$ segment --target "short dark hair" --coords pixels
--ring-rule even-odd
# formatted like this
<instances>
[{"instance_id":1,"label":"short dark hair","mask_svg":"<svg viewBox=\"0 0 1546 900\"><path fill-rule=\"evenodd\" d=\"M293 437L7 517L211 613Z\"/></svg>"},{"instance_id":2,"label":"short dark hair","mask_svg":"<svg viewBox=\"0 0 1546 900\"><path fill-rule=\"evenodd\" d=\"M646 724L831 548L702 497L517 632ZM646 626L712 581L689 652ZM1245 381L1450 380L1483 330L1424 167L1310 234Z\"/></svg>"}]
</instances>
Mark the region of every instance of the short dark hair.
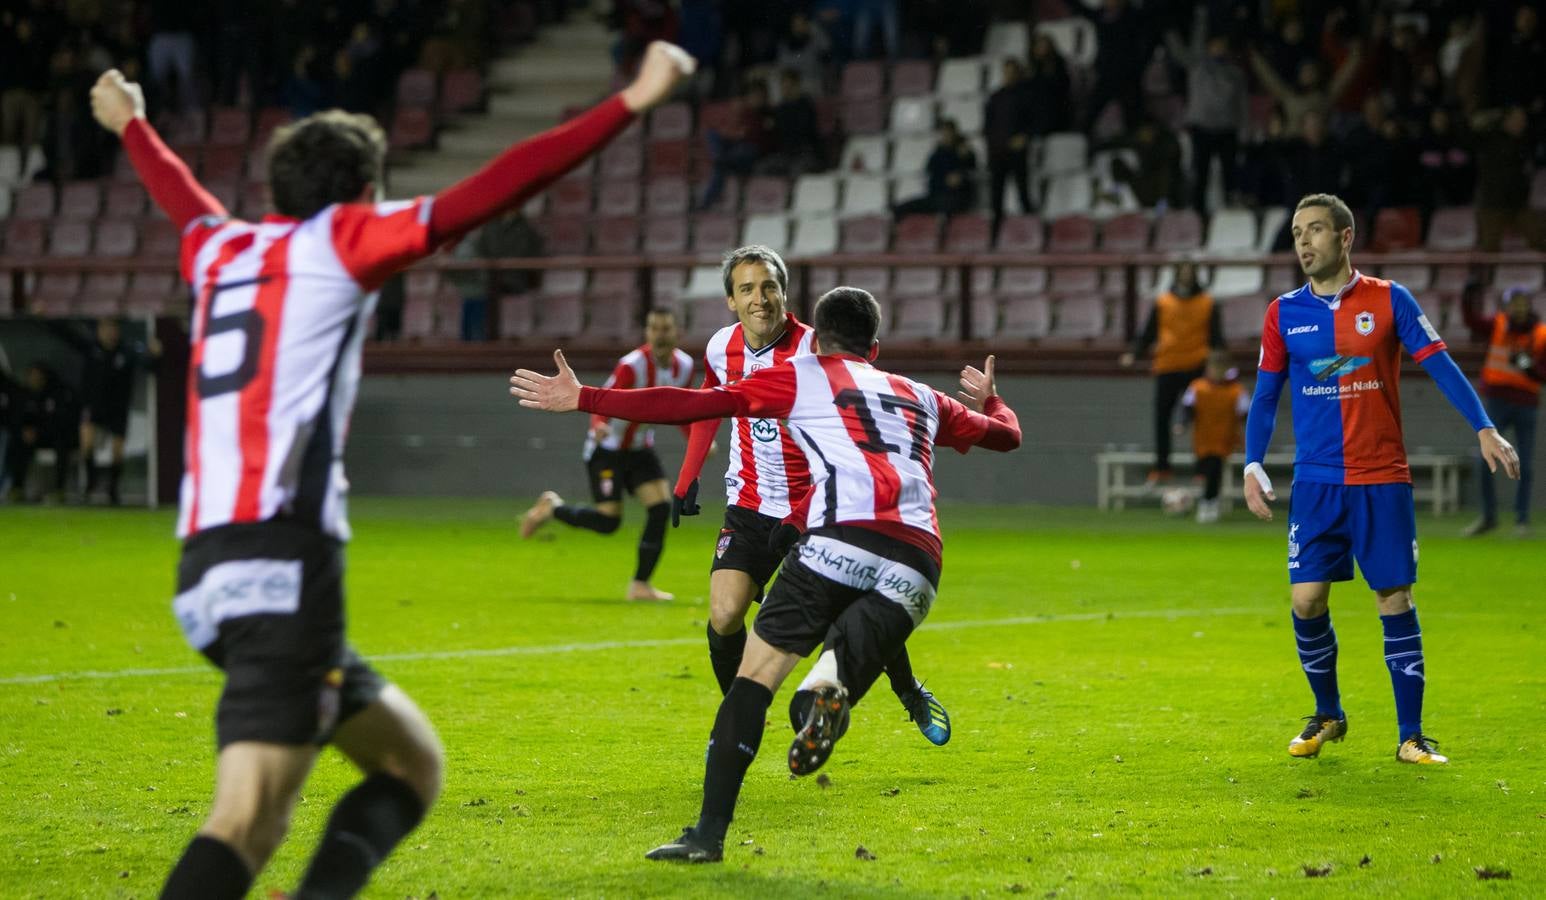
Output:
<instances>
[{"instance_id":1,"label":"short dark hair","mask_svg":"<svg viewBox=\"0 0 1546 900\"><path fill-rule=\"evenodd\" d=\"M878 335L881 319L880 305L869 292L856 287L837 287L824 294L816 303L813 318L818 341L823 352L844 351L866 356Z\"/></svg>"},{"instance_id":2,"label":"short dark hair","mask_svg":"<svg viewBox=\"0 0 1546 900\"><path fill-rule=\"evenodd\" d=\"M1295 213L1310 207L1323 207L1329 210L1334 228L1339 232L1344 229L1355 227L1353 215L1347 204L1336 195L1327 193L1317 193L1304 196L1295 207Z\"/></svg>"},{"instance_id":3,"label":"short dark hair","mask_svg":"<svg viewBox=\"0 0 1546 900\"><path fill-rule=\"evenodd\" d=\"M650 317L661 316L665 316L671 318L674 322L677 318L677 313L673 308L662 306L653 306L646 310L645 317L646 322Z\"/></svg>"},{"instance_id":4,"label":"short dark hair","mask_svg":"<svg viewBox=\"0 0 1546 900\"><path fill-rule=\"evenodd\" d=\"M773 273L782 291L787 295L788 291L788 273L786 264L778 253L765 245L747 245L727 253L722 261L721 272L725 296L730 297L734 294L733 271L737 266L750 262L760 262L766 265Z\"/></svg>"},{"instance_id":5,"label":"short dark hair","mask_svg":"<svg viewBox=\"0 0 1546 900\"><path fill-rule=\"evenodd\" d=\"M334 109L318 113L278 129L268 145L269 188L275 211L282 215L307 220L332 204L355 201L369 184L382 184L386 146L385 133L372 117Z\"/></svg>"}]
</instances>

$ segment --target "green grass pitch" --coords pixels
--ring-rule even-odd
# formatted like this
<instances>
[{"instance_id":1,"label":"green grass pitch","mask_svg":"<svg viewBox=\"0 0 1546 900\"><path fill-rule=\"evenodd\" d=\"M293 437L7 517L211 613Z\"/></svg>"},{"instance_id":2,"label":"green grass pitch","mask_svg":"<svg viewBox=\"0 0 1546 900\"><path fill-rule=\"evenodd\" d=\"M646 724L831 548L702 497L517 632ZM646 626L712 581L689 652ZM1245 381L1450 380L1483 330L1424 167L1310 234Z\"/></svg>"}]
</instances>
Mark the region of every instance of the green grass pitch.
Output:
<instances>
[{"instance_id":1,"label":"green grass pitch","mask_svg":"<svg viewBox=\"0 0 1546 900\"><path fill-rule=\"evenodd\" d=\"M946 566L939 602L910 645L917 669L953 713L955 736L945 749L928 746L882 684L862 703L821 784L787 776L787 686L775 702L720 866L674 867L641 858L696 817L705 742L718 700L702 643L716 510L672 533L656 582L679 598L661 606L623 603L640 511L611 539L553 527L543 540L519 541L513 501L357 501L348 573L352 641L426 708L448 747L445 796L367 888L367 897L678 896L1266 896L1315 891L1381 896L1546 895L1546 632L1539 543L1451 538L1459 521L1422 519L1422 579L1417 588L1430 675L1425 726L1455 761L1447 768L1398 765L1393 707L1373 598L1359 581L1333 592L1350 737L1309 762L1289 759L1285 746L1312 704L1293 650L1283 565L1285 525L1233 519L1213 529L1140 511L1106 516L1084 510L945 508ZM151 897L206 809L212 784L212 711L219 680L183 642L167 609L176 554L170 513L6 508L0 524L0 897ZM345 762L326 753L307 787L289 839L254 891L292 887L333 801L354 779Z\"/></svg>"}]
</instances>

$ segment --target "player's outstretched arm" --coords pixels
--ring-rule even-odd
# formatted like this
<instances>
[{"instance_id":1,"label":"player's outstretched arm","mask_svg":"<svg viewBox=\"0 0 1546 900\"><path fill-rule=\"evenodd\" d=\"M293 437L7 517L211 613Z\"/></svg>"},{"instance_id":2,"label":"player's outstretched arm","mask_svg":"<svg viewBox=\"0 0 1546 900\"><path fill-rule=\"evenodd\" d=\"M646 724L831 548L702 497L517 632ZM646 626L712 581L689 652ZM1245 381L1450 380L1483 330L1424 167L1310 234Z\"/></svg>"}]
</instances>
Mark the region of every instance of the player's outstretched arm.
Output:
<instances>
[{"instance_id":1,"label":"player's outstretched arm","mask_svg":"<svg viewBox=\"0 0 1546 900\"><path fill-rule=\"evenodd\" d=\"M128 81L118 69L111 69L101 75L90 91L90 101L94 118L101 126L119 136L139 177L154 200L180 230L197 217L207 215L225 216L227 212L218 201L200 186L186 165L164 144L146 119L143 92L137 83Z\"/></svg>"},{"instance_id":2,"label":"player's outstretched arm","mask_svg":"<svg viewBox=\"0 0 1546 900\"><path fill-rule=\"evenodd\" d=\"M650 43L636 78L627 88L575 119L516 144L470 176L438 193L430 211L431 245L437 245L456 238L509 209L516 208L605 145L631 123L634 117L668 98L678 83L695 71L696 63L684 50L663 41Z\"/></svg>"},{"instance_id":3,"label":"player's outstretched arm","mask_svg":"<svg viewBox=\"0 0 1546 900\"><path fill-rule=\"evenodd\" d=\"M968 366L962 370L960 378L959 402L937 391L940 421L936 442L963 452L974 446L998 452L1009 452L1021 446L1022 436L1016 414L997 394L994 372L996 359L990 354L981 370Z\"/></svg>"},{"instance_id":4,"label":"player's outstretched arm","mask_svg":"<svg viewBox=\"0 0 1546 900\"><path fill-rule=\"evenodd\" d=\"M657 424L680 424L753 412L782 415L789 412L789 405L768 400L767 394L783 386L777 375L762 381L746 396L739 391L758 379L754 376L729 389L699 390L670 387L635 388L626 390L593 388L581 385L559 349L553 355L559 371L552 376L525 369L518 370L510 379L510 392L524 407L553 412L581 411L635 422Z\"/></svg>"}]
</instances>

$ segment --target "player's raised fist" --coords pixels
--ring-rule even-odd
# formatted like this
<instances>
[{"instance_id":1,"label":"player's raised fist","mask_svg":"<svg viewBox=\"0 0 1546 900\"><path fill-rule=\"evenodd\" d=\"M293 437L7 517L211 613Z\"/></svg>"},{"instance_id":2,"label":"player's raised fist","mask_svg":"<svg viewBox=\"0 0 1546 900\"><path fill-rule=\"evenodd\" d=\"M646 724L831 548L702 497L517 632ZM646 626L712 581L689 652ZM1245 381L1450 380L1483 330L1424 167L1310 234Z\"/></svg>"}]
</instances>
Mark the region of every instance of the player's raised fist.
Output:
<instances>
[{"instance_id":1,"label":"player's raised fist","mask_svg":"<svg viewBox=\"0 0 1546 900\"><path fill-rule=\"evenodd\" d=\"M554 357L558 370L557 376L548 376L531 370L521 369L516 371L510 380L510 393L517 398L523 407L556 412L567 412L577 410L581 384L568 364L561 350L555 350Z\"/></svg>"},{"instance_id":2,"label":"player's raised fist","mask_svg":"<svg viewBox=\"0 0 1546 900\"><path fill-rule=\"evenodd\" d=\"M118 69L110 69L102 74L90 91L90 100L94 118L103 127L120 136L133 118L145 116L145 102L141 88L137 83L128 81Z\"/></svg>"},{"instance_id":3,"label":"player's raised fist","mask_svg":"<svg viewBox=\"0 0 1546 900\"><path fill-rule=\"evenodd\" d=\"M697 66L696 60L678 46L662 41L653 41L648 46L636 76L630 85L622 91L622 99L631 112L642 113L668 98L678 83L693 74Z\"/></svg>"}]
</instances>

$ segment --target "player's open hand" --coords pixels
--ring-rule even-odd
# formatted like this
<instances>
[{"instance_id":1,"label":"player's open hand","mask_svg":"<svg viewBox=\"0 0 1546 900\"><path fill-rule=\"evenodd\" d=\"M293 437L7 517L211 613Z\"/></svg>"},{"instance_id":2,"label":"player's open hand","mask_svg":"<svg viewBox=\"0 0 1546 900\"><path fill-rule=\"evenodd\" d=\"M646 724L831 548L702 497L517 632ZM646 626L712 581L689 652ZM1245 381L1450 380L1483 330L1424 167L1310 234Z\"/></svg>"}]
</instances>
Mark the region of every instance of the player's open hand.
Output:
<instances>
[{"instance_id":1,"label":"player's open hand","mask_svg":"<svg viewBox=\"0 0 1546 900\"><path fill-rule=\"evenodd\" d=\"M556 412L565 412L577 410L581 384L568 364L561 350L555 350L554 359L559 372L554 376L548 376L528 369L518 369L510 379L510 393L517 398L523 407Z\"/></svg>"},{"instance_id":2,"label":"player's open hand","mask_svg":"<svg viewBox=\"0 0 1546 900\"><path fill-rule=\"evenodd\" d=\"M994 374L996 357L990 354L986 359L984 369L980 370L972 366L966 366L960 373L961 390L956 393L964 404L975 411L982 412L988 398L996 395L996 384Z\"/></svg>"},{"instance_id":3,"label":"player's open hand","mask_svg":"<svg viewBox=\"0 0 1546 900\"><path fill-rule=\"evenodd\" d=\"M1510 478L1518 479L1520 475L1520 462L1516 449L1494 428L1487 428L1478 432L1480 451L1491 472L1496 473L1500 465Z\"/></svg>"},{"instance_id":4,"label":"player's open hand","mask_svg":"<svg viewBox=\"0 0 1546 900\"><path fill-rule=\"evenodd\" d=\"M624 103L632 112L639 113L646 111L669 97L679 82L693 74L697 66L696 60L680 47L664 41L653 41L648 46L635 78L621 93Z\"/></svg>"},{"instance_id":5,"label":"player's open hand","mask_svg":"<svg viewBox=\"0 0 1546 900\"><path fill-rule=\"evenodd\" d=\"M134 118L143 118L145 114L145 102L140 85L127 80L118 69L110 69L102 74L89 92L93 116L101 126L120 136Z\"/></svg>"},{"instance_id":6,"label":"player's open hand","mask_svg":"<svg viewBox=\"0 0 1546 900\"><path fill-rule=\"evenodd\" d=\"M1270 479L1259 463L1252 463L1246 467L1243 479L1243 487L1246 504L1250 511L1260 519L1269 521L1273 519L1273 513L1268 503L1276 499Z\"/></svg>"}]
</instances>

